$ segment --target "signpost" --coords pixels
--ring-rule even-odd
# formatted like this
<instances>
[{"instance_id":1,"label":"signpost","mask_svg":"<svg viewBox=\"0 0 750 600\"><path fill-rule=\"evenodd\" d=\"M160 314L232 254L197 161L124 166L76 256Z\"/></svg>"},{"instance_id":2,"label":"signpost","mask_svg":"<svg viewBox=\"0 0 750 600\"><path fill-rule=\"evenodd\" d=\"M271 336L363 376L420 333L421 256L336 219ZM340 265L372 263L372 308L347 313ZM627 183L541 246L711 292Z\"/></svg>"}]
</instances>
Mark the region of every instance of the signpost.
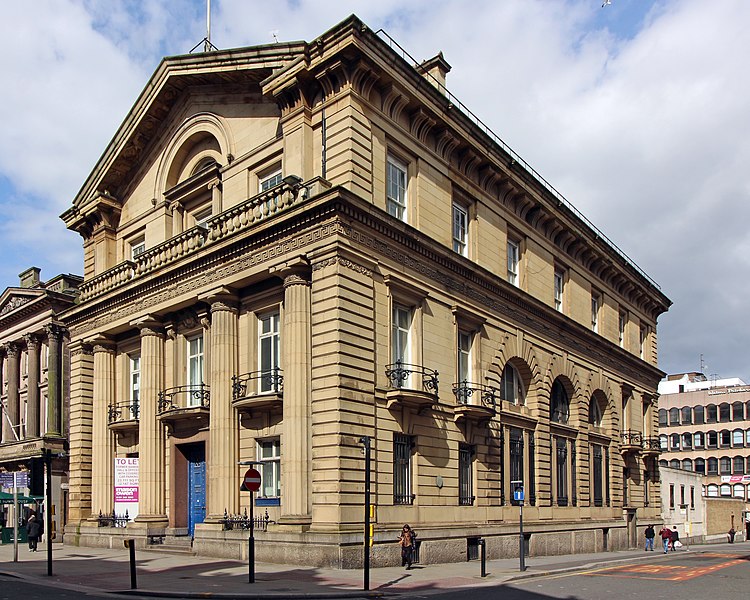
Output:
<instances>
[{"instance_id":1,"label":"signpost","mask_svg":"<svg viewBox=\"0 0 750 600\"><path fill-rule=\"evenodd\" d=\"M365 472L364 477L365 481L364 494L364 528L363 583L364 591L368 591L370 584L370 549L373 535L371 521L371 508L370 504L371 496L371 438L368 436L363 436L359 441L363 444L363 448L365 457Z\"/></svg>"},{"instance_id":2,"label":"signpost","mask_svg":"<svg viewBox=\"0 0 750 600\"><path fill-rule=\"evenodd\" d=\"M255 583L255 558L254 535L254 493L260 489L261 479L260 472L251 467L246 472L243 478L243 482L240 489L251 492L250 505L250 534L248 542L249 581L249 583Z\"/></svg>"},{"instance_id":3,"label":"signpost","mask_svg":"<svg viewBox=\"0 0 750 600\"><path fill-rule=\"evenodd\" d=\"M519 503L520 510L519 521L519 545L520 567L520 571L522 572L526 570L525 561L525 541L523 531L523 508L525 496L524 493L523 480L511 480L511 486L513 490L513 500Z\"/></svg>"}]
</instances>

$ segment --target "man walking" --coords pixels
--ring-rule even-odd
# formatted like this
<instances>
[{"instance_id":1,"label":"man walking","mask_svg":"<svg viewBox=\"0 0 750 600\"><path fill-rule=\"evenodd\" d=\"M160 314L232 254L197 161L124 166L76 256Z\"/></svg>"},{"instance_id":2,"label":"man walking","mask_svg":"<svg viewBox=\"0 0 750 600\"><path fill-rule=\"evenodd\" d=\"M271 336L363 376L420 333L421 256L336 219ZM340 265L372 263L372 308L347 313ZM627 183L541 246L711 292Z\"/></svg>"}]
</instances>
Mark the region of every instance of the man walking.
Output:
<instances>
[{"instance_id":1,"label":"man walking","mask_svg":"<svg viewBox=\"0 0 750 600\"><path fill-rule=\"evenodd\" d=\"M645 536L646 540L645 547L645 551L654 551L654 543L655 533L653 525L649 525L645 530Z\"/></svg>"},{"instance_id":2,"label":"man walking","mask_svg":"<svg viewBox=\"0 0 750 600\"><path fill-rule=\"evenodd\" d=\"M665 524L659 533L663 543L663 548L665 555L669 550L669 546L671 539L671 531Z\"/></svg>"}]
</instances>

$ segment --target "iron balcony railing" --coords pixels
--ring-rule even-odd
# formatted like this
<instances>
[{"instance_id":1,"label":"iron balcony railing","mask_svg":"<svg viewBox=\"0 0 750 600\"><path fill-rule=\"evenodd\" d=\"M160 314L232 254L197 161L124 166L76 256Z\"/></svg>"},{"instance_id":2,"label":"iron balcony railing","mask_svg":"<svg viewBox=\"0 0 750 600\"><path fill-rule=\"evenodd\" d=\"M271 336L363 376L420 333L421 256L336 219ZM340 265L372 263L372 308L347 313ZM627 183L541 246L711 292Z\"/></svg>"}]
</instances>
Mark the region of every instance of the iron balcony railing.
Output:
<instances>
[{"instance_id":1,"label":"iron balcony railing","mask_svg":"<svg viewBox=\"0 0 750 600\"><path fill-rule=\"evenodd\" d=\"M473 405L488 408L494 411L497 405L501 403L500 394L500 390L492 386L482 384L474 383L464 380L465 381L452 384L452 389L458 403L464 405ZM472 401L475 397L477 401Z\"/></svg>"},{"instance_id":2,"label":"iron balcony railing","mask_svg":"<svg viewBox=\"0 0 750 600\"><path fill-rule=\"evenodd\" d=\"M220 520L223 530L247 530L251 528L258 531L267 531L268 523L276 523L270 519L267 509L263 516L256 516L252 519L249 519L246 508L243 514L229 515L225 508L223 519Z\"/></svg>"},{"instance_id":3,"label":"iron balcony railing","mask_svg":"<svg viewBox=\"0 0 750 600\"><path fill-rule=\"evenodd\" d=\"M111 527L124 528L130 520L127 509L123 515L117 515L114 510L109 514L104 514L100 510L98 517L98 527Z\"/></svg>"},{"instance_id":4,"label":"iron balcony railing","mask_svg":"<svg viewBox=\"0 0 750 600\"><path fill-rule=\"evenodd\" d=\"M386 366L386 374L392 387L404 389L416 389L415 384L420 383L423 390L436 396L438 395L438 371L419 365L404 363L397 361Z\"/></svg>"},{"instance_id":5,"label":"iron balcony railing","mask_svg":"<svg viewBox=\"0 0 750 600\"><path fill-rule=\"evenodd\" d=\"M137 402L121 402L110 404L108 407L108 423L111 424L124 421L137 420L139 419L139 403Z\"/></svg>"},{"instance_id":6,"label":"iron balcony railing","mask_svg":"<svg viewBox=\"0 0 750 600\"><path fill-rule=\"evenodd\" d=\"M180 386L166 389L158 394L157 412L160 413L175 409L194 408L200 407L209 408L210 395L209 386L204 384Z\"/></svg>"},{"instance_id":7,"label":"iron balcony railing","mask_svg":"<svg viewBox=\"0 0 750 600\"><path fill-rule=\"evenodd\" d=\"M629 446L641 446L643 438L642 432L631 430L626 430L621 433L621 439L623 444Z\"/></svg>"},{"instance_id":8,"label":"iron balcony railing","mask_svg":"<svg viewBox=\"0 0 750 600\"><path fill-rule=\"evenodd\" d=\"M282 394L283 390L283 371L276 367L275 369L262 371L256 371L232 377L232 382L233 400L241 399L253 395L258 395L268 393Z\"/></svg>"}]
</instances>

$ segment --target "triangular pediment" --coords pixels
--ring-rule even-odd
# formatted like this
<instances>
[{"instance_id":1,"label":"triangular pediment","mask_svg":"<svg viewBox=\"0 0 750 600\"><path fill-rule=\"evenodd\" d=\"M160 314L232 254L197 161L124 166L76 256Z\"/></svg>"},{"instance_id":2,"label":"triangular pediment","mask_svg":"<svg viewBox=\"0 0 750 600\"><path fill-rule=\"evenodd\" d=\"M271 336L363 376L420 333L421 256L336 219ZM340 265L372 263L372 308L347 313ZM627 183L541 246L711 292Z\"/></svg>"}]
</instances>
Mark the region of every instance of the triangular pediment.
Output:
<instances>
[{"instance_id":1,"label":"triangular pediment","mask_svg":"<svg viewBox=\"0 0 750 600\"><path fill-rule=\"evenodd\" d=\"M0 297L0 319L4 318L8 315L16 311L21 309L29 304L46 296L46 290L42 289L29 289L12 287L6 289Z\"/></svg>"}]
</instances>

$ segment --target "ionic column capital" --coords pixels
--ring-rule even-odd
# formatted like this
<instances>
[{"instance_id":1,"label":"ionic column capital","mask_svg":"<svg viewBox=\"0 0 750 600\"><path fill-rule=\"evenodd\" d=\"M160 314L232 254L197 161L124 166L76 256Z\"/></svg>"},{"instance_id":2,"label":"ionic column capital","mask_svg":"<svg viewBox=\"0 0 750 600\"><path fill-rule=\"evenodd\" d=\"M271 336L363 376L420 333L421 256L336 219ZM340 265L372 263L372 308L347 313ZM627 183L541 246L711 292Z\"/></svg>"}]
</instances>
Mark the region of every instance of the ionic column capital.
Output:
<instances>
[{"instance_id":1,"label":"ionic column capital","mask_svg":"<svg viewBox=\"0 0 750 600\"><path fill-rule=\"evenodd\" d=\"M94 354L101 353L105 353L114 354L116 349L116 343L110 338L104 335L100 335L88 341L93 350Z\"/></svg>"},{"instance_id":2,"label":"ionic column capital","mask_svg":"<svg viewBox=\"0 0 750 600\"><path fill-rule=\"evenodd\" d=\"M209 304L211 314L221 311L226 311L235 313L239 313L239 303L237 294L225 286L221 286L199 296L199 299Z\"/></svg>"},{"instance_id":3,"label":"ionic column capital","mask_svg":"<svg viewBox=\"0 0 750 600\"><path fill-rule=\"evenodd\" d=\"M165 337L165 328L163 323L159 319L148 316L141 319L135 320L130 323L131 326L138 328L141 338L152 336L163 338Z\"/></svg>"}]
</instances>

